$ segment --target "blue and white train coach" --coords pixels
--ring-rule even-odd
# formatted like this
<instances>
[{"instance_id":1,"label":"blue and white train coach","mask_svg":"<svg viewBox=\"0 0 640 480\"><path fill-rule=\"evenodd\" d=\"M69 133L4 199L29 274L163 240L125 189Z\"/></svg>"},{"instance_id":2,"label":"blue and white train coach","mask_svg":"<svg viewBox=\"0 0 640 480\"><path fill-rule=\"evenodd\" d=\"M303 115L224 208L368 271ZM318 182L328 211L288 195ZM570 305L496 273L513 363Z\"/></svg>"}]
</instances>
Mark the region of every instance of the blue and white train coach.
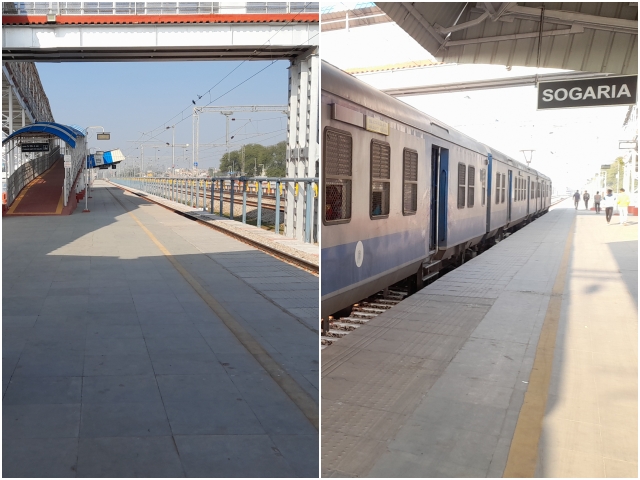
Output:
<instances>
[{"instance_id":1,"label":"blue and white train coach","mask_svg":"<svg viewBox=\"0 0 640 480\"><path fill-rule=\"evenodd\" d=\"M322 200L321 289L323 318L349 306L400 280L411 277L419 284L448 263L459 262L483 246L501 239L506 232L516 230L549 209L552 183L548 177L356 79L323 61L321 92L322 152Z\"/></svg>"}]
</instances>

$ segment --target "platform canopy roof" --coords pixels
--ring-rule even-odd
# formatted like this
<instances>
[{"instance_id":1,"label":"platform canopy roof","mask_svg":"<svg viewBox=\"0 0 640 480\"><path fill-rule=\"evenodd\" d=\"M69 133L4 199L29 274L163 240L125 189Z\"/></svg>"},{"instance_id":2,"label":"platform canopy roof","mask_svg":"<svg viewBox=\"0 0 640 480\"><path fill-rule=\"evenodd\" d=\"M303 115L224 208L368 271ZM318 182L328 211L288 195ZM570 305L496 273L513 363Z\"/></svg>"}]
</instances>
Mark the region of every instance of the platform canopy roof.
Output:
<instances>
[{"instance_id":1,"label":"platform canopy roof","mask_svg":"<svg viewBox=\"0 0 640 480\"><path fill-rule=\"evenodd\" d=\"M575 3L525 2L375 2L378 7L439 61L447 63L470 64L490 64L552 68L599 73L638 74L638 2L579 2Z\"/></svg>"},{"instance_id":2,"label":"platform canopy roof","mask_svg":"<svg viewBox=\"0 0 640 480\"><path fill-rule=\"evenodd\" d=\"M86 136L83 132L74 127L52 122L39 122L27 126L15 131L1 142L3 145L15 137L41 137L44 135L50 135L60 138L72 147L75 148L77 138Z\"/></svg>"}]
</instances>

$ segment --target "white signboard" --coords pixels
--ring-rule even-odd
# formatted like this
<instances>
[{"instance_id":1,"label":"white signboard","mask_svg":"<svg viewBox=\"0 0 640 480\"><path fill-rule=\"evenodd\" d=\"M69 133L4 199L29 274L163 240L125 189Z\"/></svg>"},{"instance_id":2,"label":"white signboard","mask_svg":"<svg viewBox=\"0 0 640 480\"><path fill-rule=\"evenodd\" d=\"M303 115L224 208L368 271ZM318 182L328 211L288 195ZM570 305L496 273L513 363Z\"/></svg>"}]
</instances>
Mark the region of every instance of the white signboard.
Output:
<instances>
[{"instance_id":1,"label":"white signboard","mask_svg":"<svg viewBox=\"0 0 640 480\"><path fill-rule=\"evenodd\" d=\"M64 168L71 168L72 164L71 155L67 154L65 154L64 157Z\"/></svg>"},{"instance_id":2,"label":"white signboard","mask_svg":"<svg viewBox=\"0 0 640 480\"><path fill-rule=\"evenodd\" d=\"M105 152L99 151L94 155L95 163L96 166L99 166L104 164L103 157L103 153Z\"/></svg>"}]
</instances>

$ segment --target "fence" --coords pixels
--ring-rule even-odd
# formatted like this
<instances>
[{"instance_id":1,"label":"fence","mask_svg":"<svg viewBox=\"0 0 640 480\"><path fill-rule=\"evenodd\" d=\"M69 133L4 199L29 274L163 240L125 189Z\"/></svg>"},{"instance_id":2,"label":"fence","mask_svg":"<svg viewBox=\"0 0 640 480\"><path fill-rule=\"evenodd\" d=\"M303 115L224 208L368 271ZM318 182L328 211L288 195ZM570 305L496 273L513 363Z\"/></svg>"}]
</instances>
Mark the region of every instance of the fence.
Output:
<instances>
[{"instance_id":1,"label":"fence","mask_svg":"<svg viewBox=\"0 0 640 480\"><path fill-rule=\"evenodd\" d=\"M206 179L142 177L110 178L113 183L128 186L153 195L190 206L194 208L228 217L233 221L241 216L242 223L254 223L259 227L266 225L273 225L274 231L279 234L284 223L284 215L286 200L285 194L288 184L293 184L296 195L298 194L298 184L304 184L306 188L299 190L305 192L304 205L305 216L304 229L304 239L306 243L317 242L317 235L313 227L317 222L315 204L318 188L318 178L233 177L215 177ZM247 200L249 195L256 198ZM242 201L238 198L241 194Z\"/></svg>"},{"instance_id":2,"label":"fence","mask_svg":"<svg viewBox=\"0 0 640 480\"><path fill-rule=\"evenodd\" d=\"M141 15L180 14L223 14L228 13L235 14L239 13L256 14L261 13L278 14L301 13L319 13L319 2L248 2L242 3L228 2L3 2L3 15L44 15L48 14L65 15Z\"/></svg>"},{"instance_id":3,"label":"fence","mask_svg":"<svg viewBox=\"0 0 640 480\"><path fill-rule=\"evenodd\" d=\"M22 164L8 177L6 181L7 205L11 205L24 187L52 166L60 157L60 149L57 145L52 151Z\"/></svg>"}]
</instances>

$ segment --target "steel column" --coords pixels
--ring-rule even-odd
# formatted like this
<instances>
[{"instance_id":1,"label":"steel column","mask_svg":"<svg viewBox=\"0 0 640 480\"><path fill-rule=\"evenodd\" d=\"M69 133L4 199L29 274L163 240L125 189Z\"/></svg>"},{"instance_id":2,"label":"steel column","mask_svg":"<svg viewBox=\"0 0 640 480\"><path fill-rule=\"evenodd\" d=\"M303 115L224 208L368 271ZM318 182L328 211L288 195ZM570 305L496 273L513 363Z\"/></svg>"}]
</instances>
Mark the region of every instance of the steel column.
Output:
<instances>
[{"instance_id":1,"label":"steel column","mask_svg":"<svg viewBox=\"0 0 640 480\"><path fill-rule=\"evenodd\" d=\"M224 184L224 180L220 179L219 205L220 216L222 217L223 215L223 198Z\"/></svg>"},{"instance_id":2,"label":"steel column","mask_svg":"<svg viewBox=\"0 0 640 480\"><path fill-rule=\"evenodd\" d=\"M279 229L280 219L280 187L281 183L280 181L276 181L276 190L275 194L276 198L275 224L275 233L278 234L280 233Z\"/></svg>"},{"instance_id":3,"label":"steel column","mask_svg":"<svg viewBox=\"0 0 640 480\"><path fill-rule=\"evenodd\" d=\"M242 215L242 223L246 225L246 201L247 197L246 186L246 181L247 180L243 181L243 196Z\"/></svg>"},{"instance_id":4,"label":"steel column","mask_svg":"<svg viewBox=\"0 0 640 480\"><path fill-rule=\"evenodd\" d=\"M230 194L230 219L233 220L234 218L234 179L230 179L230 189L231 187Z\"/></svg>"},{"instance_id":5,"label":"steel column","mask_svg":"<svg viewBox=\"0 0 640 480\"><path fill-rule=\"evenodd\" d=\"M262 182L258 182L258 189L257 193L258 197L258 201L257 222L257 226L261 228L261 223L262 217L261 219L262 207Z\"/></svg>"}]
</instances>

